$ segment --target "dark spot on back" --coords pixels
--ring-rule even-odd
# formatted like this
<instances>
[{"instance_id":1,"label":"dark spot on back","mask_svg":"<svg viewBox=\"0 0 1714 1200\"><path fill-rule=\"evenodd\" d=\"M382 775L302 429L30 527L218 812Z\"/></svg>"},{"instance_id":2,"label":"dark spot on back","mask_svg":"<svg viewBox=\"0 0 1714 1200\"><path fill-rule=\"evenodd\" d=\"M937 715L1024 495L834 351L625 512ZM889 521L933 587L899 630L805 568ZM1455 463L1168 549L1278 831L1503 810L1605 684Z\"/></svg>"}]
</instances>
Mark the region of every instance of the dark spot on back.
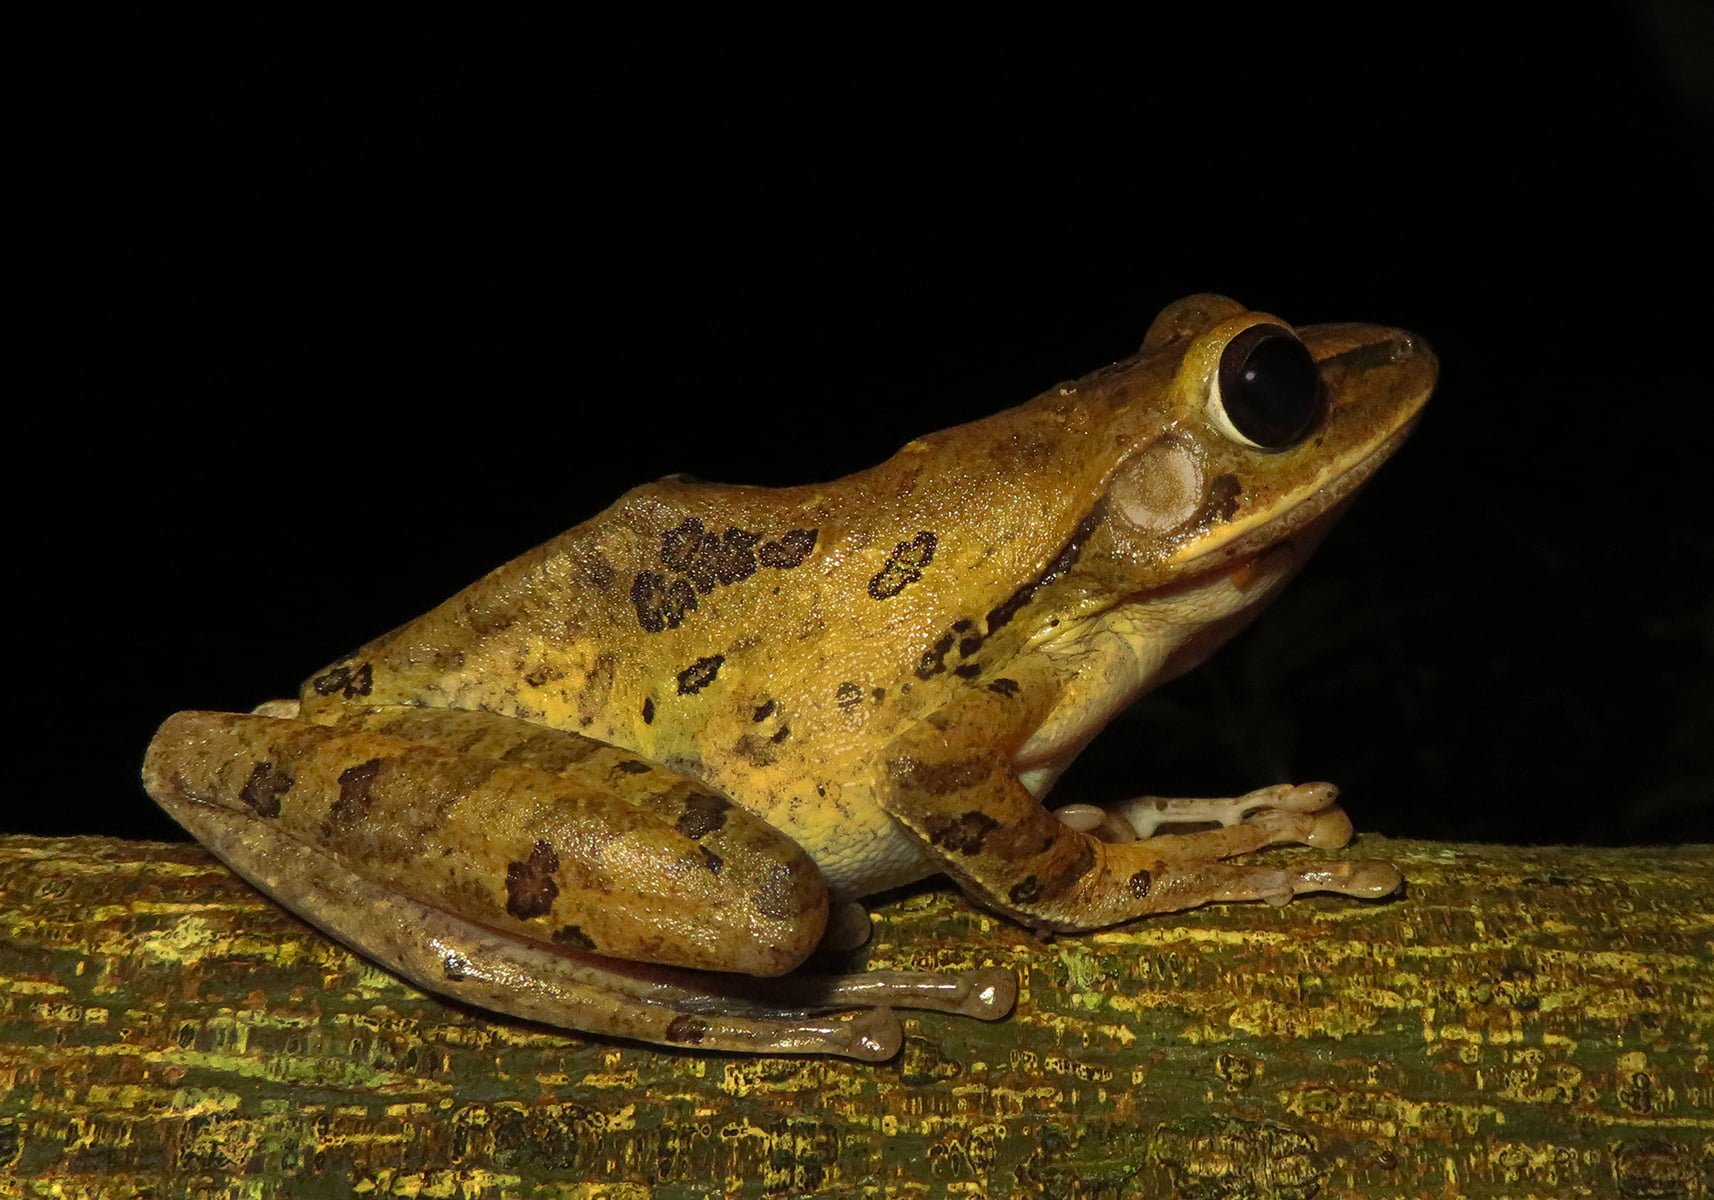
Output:
<instances>
[{"instance_id":1,"label":"dark spot on back","mask_svg":"<svg viewBox=\"0 0 1714 1200\"><path fill-rule=\"evenodd\" d=\"M1147 869L1138 871L1129 878L1128 889L1132 896L1138 899L1146 898L1152 886L1152 875Z\"/></svg>"},{"instance_id":2,"label":"dark spot on back","mask_svg":"<svg viewBox=\"0 0 1714 1200\"><path fill-rule=\"evenodd\" d=\"M920 679L925 681L945 670L945 657L952 647L954 636L948 632L929 649L924 651L914 673Z\"/></svg>"},{"instance_id":3,"label":"dark spot on back","mask_svg":"<svg viewBox=\"0 0 1714 1200\"><path fill-rule=\"evenodd\" d=\"M449 952L443 957L442 964L443 977L450 982L459 982L467 978L469 965L468 960L460 954Z\"/></svg>"},{"instance_id":4,"label":"dark spot on back","mask_svg":"<svg viewBox=\"0 0 1714 1200\"><path fill-rule=\"evenodd\" d=\"M652 723L655 713L655 709L652 698L645 698L642 707L641 713L643 722L646 724Z\"/></svg>"},{"instance_id":5,"label":"dark spot on back","mask_svg":"<svg viewBox=\"0 0 1714 1200\"><path fill-rule=\"evenodd\" d=\"M721 857L705 846L698 847L703 857L704 864L711 873L716 876L721 874L723 867L723 861Z\"/></svg>"},{"instance_id":6,"label":"dark spot on back","mask_svg":"<svg viewBox=\"0 0 1714 1200\"><path fill-rule=\"evenodd\" d=\"M1020 690L1020 685L1016 680L1002 677L994 680L987 685L988 690L1007 697L1015 696Z\"/></svg>"},{"instance_id":7,"label":"dark spot on back","mask_svg":"<svg viewBox=\"0 0 1714 1200\"><path fill-rule=\"evenodd\" d=\"M522 676L524 683L532 687L539 687L565 677L565 671L559 667L546 663L539 663Z\"/></svg>"},{"instance_id":8,"label":"dark spot on back","mask_svg":"<svg viewBox=\"0 0 1714 1200\"><path fill-rule=\"evenodd\" d=\"M681 626L687 613L697 608L696 594L691 584L683 579L668 580L665 576L653 571L640 571L634 579L631 591L631 598L640 626L646 631L652 633Z\"/></svg>"},{"instance_id":9,"label":"dark spot on back","mask_svg":"<svg viewBox=\"0 0 1714 1200\"><path fill-rule=\"evenodd\" d=\"M373 674L371 664L366 662L355 667L349 664L340 665L312 679L310 686L315 693L323 696L340 693L348 700L371 694Z\"/></svg>"},{"instance_id":10,"label":"dark spot on back","mask_svg":"<svg viewBox=\"0 0 1714 1200\"><path fill-rule=\"evenodd\" d=\"M638 774L647 773L651 768L649 763L638 760L624 760L614 765L616 770L629 774Z\"/></svg>"},{"instance_id":11,"label":"dark spot on back","mask_svg":"<svg viewBox=\"0 0 1714 1200\"><path fill-rule=\"evenodd\" d=\"M857 683L846 681L839 684L836 690L835 699L837 707L847 710L855 707L861 703L863 696L862 688Z\"/></svg>"},{"instance_id":12,"label":"dark spot on back","mask_svg":"<svg viewBox=\"0 0 1714 1200\"><path fill-rule=\"evenodd\" d=\"M715 680L724 661L724 656L717 654L700 658L677 674L677 690L680 695L695 695Z\"/></svg>"},{"instance_id":13,"label":"dark spot on back","mask_svg":"<svg viewBox=\"0 0 1714 1200\"><path fill-rule=\"evenodd\" d=\"M1012 888L1008 894L1009 900L1015 904L1026 904L1036 899L1041 892L1037 878L1031 874Z\"/></svg>"},{"instance_id":14,"label":"dark spot on back","mask_svg":"<svg viewBox=\"0 0 1714 1200\"><path fill-rule=\"evenodd\" d=\"M240 790L239 797L256 815L266 818L278 817L281 809L279 797L293 785L293 776L276 768L271 762L263 761L255 764L246 782Z\"/></svg>"},{"instance_id":15,"label":"dark spot on back","mask_svg":"<svg viewBox=\"0 0 1714 1200\"><path fill-rule=\"evenodd\" d=\"M790 530L778 539L764 543L757 549L757 557L764 566L777 569L789 569L798 566L808 557L816 542L818 530Z\"/></svg>"},{"instance_id":16,"label":"dark spot on back","mask_svg":"<svg viewBox=\"0 0 1714 1200\"><path fill-rule=\"evenodd\" d=\"M783 743L790 735L790 726L783 725L771 736L770 741L775 744Z\"/></svg>"},{"instance_id":17,"label":"dark spot on back","mask_svg":"<svg viewBox=\"0 0 1714 1200\"><path fill-rule=\"evenodd\" d=\"M689 517L673 528L662 533L659 562L670 571L693 576L692 582L696 583L694 576L701 558L704 541L715 535L707 534L700 518ZM707 588L698 587L699 592L712 590L712 577Z\"/></svg>"},{"instance_id":18,"label":"dark spot on back","mask_svg":"<svg viewBox=\"0 0 1714 1200\"><path fill-rule=\"evenodd\" d=\"M954 674L965 679L970 679L978 676L981 672L981 664L973 662L963 664L954 669Z\"/></svg>"},{"instance_id":19,"label":"dark spot on back","mask_svg":"<svg viewBox=\"0 0 1714 1200\"><path fill-rule=\"evenodd\" d=\"M704 529L700 518L687 518L677 527L662 534L661 562L663 566L686 577L698 593L707 594L716 586L734 584L753 575L758 567L753 547L762 539L760 534L734 526L718 534Z\"/></svg>"},{"instance_id":20,"label":"dark spot on back","mask_svg":"<svg viewBox=\"0 0 1714 1200\"><path fill-rule=\"evenodd\" d=\"M775 711L777 704L775 700L771 699L756 707L753 714L753 721L760 722L764 720Z\"/></svg>"},{"instance_id":21,"label":"dark spot on back","mask_svg":"<svg viewBox=\"0 0 1714 1200\"><path fill-rule=\"evenodd\" d=\"M508 897L506 908L509 914L519 919L531 919L543 916L550 912L559 890L555 875L559 868L559 859L552 847L545 841L538 841L533 845L529 858L508 864L506 882Z\"/></svg>"},{"instance_id":22,"label":"dark spot on back","mask_svg":"<svg viewBox=\"0 0 1714 1200\"><path fill-rule=\"evenodd\" d=\"M868 595L877 600L884 600L896 596L911 584L919 580L932 561L937 547L937 537L935 532L924 530L918 532L911 541L898 543L882 568L867 584Z\"/></svg>"},{"instance_id":23,"label":"dark spot on back","mask_svg":"<svg viewBox=\"0 0 1714 1200\"><path fill-rule=\"evenodd\" d=\"M739 738L731 749L734 754L757 767L766 767L777 761L780 754L773 740L751 733L746 733Z\"/></svg>"},{"instance_id":24,"label":"dark spot on back","mask_svg":"<svg viewBox=\"0 0 1714 1200\"><path fill-rule=\"evenodd\" d=\"M760 534L734 527L725 531L721 536L716 565L716 578L721 585L730 585L748 578L757 571L757 563L753 548L761 538Z\"/></svg>"}]
</instances>

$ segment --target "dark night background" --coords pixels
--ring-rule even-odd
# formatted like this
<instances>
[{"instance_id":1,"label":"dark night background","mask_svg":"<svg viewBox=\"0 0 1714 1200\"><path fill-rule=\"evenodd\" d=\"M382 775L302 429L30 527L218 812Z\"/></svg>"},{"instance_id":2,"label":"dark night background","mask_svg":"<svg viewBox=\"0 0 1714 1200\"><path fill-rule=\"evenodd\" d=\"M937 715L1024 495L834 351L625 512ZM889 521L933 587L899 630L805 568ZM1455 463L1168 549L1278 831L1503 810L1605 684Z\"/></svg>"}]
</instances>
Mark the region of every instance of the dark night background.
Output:
<instances>
[{"instance_id":1,"label":"dark night background","mask_svg":"<svg viewBox=\"0 0 1714 1200\"><path fill-rule=\"evenodd\" d=\"M1222 291L1294 322L1365 319L1422 332L1442 358L1441 384L1418 434L1377 478L1284 601L1205 670L1146 701L1101 737L1055 798L1228 793L1285 778L1336 780L1359 829L1461 841L1638 843L1714 840L1714 534L1707 422L1714 381L1710 10L1706 4L1594 5L1572 26L1509 13L1478 27L1449 17L1240 17L1238 8L1132 28L846 29L836 43L785 29L789 55L726 27L682 31L688 49L573 30L429 31L423 45L322 43L186 61L67 99L72 127L24 171L43 275L13 434L18 738L0 831L177 837L135 782L152 726L179 707L247 709L648 479L677 470L727 482L785 484L832 478L879 461L916 434L989 413L1131 352L1158 308L1191 291Z\"/></svg>"}]
</instances>

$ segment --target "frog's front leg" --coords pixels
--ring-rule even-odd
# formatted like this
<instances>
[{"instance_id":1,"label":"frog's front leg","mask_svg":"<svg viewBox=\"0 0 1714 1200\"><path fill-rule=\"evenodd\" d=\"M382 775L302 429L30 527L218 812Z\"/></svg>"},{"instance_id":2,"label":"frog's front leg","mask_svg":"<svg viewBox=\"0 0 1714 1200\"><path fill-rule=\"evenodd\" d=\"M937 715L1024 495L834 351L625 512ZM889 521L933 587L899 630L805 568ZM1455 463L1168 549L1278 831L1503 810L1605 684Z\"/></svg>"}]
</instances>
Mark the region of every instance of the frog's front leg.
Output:
<instances>
[{"instance_id":1,"label":"frog's front leg","mask_svg":"<svg viewBox=\"0 0 1714 1200\"><path fill-rule=\"evenodd\" d=\"M490 714L393 708L360 713L329 727L254 715L185 713L168 720L151 746L144 777L152 796L235 870L291 909L421 986L489 1008L586 1031L703 1048L888 1058L901 1042L897 1020L885 1008L831 1020L808 1014L884 1003L997 1017L1009 1008L1014 986L1008 973L991 970L952 976L876 975L766 984L709 970L774 976L793 967L815 947L827 917L827 891L816 867L789 838L698 784L611 746Z\"/></svg>"},{"instance_id":2,"label":"frog's front leg","mask_svg":"<svg viewBox=\"0 0 1714 1200\"><path fill-rule=\"evenodd\" d=\"M891 812L935 852L944 868L977 898L1034 926L1065 930L1096 928L1151 914L1182 910L1213 902L1259 900L1281 903L1305 892L1330 891L1365 898L1387 896L1402 883L1397 868L1385 862L1308 861L1291 866L1230 864L1223 859L1275 845L1296 843L1332 850L1348 843L1351 823L1332 802L1337 792L1328 784L1279 785L1226 801L1141 799L1132 803L1134 822L1089 812L1049 813L1019 781L1004 746L961 757L949 751L944 728L999 728L999 714L974 711L1006 702L973 693L955 720L923 722L900 742L888 763ZM1141 825L1220 822L1219 829L1138 837Z\"/></svg>"}]
</instances>

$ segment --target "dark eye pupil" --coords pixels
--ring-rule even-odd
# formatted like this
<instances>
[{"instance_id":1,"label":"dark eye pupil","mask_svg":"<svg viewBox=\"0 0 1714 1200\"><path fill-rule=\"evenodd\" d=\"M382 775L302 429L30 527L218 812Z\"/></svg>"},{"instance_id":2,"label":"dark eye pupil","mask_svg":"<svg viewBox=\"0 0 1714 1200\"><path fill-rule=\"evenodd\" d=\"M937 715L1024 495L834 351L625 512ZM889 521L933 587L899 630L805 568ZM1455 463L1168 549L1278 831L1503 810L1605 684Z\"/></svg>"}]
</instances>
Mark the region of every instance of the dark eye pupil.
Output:
<instances>
[{"instance_id":1,"label":"dark eye pupil","mask_svg":"<svg viewBox=\"0 0 1714 1200\"><path fill-rule=\"evenodd\" d=\"M1299 340L1277 326L1257 325L1233 338L1222 355L1219 371L1220 396L1228 421L1245 438L1266 450L1284 449L1302 440L1321 415L1321 393L1319 375L1312 356Z\"/></svg>"}]
</instances>

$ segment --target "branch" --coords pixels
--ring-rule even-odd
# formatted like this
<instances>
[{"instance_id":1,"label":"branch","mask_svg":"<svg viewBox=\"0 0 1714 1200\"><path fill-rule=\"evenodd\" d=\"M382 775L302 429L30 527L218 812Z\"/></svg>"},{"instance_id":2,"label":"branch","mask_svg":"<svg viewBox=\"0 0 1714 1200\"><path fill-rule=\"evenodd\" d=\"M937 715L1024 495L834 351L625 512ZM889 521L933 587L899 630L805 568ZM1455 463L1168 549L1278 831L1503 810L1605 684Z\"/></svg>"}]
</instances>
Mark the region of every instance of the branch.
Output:
<instances>
[{"instance_id":1,"label":"branch","mask_svg":"<svg viewBox=\"0 0 1714 1200\"><path fill-rule=\"evenodd\" d=\"M1381 904L1308 897L1283 907L1227 906L1049 942L973 908L947 887L895 896L878 908L869 965L917 970L1006 965L1023 983L1017 1014L997 1023L906 1013L907 1049L891 1063L699 1055L583 1038L442 1003L390 978L270 904L193 845L0 838L0 1080L0 1196L195 1195L219 1196L570 1195L1229 1197L1358 1198L1704 1196L1714 1185L1714 846L1655 849L1510 848L1364 840L1353 856L1396 860L1410 882L1405 898Z\"/></svg>"}]
</instances>

